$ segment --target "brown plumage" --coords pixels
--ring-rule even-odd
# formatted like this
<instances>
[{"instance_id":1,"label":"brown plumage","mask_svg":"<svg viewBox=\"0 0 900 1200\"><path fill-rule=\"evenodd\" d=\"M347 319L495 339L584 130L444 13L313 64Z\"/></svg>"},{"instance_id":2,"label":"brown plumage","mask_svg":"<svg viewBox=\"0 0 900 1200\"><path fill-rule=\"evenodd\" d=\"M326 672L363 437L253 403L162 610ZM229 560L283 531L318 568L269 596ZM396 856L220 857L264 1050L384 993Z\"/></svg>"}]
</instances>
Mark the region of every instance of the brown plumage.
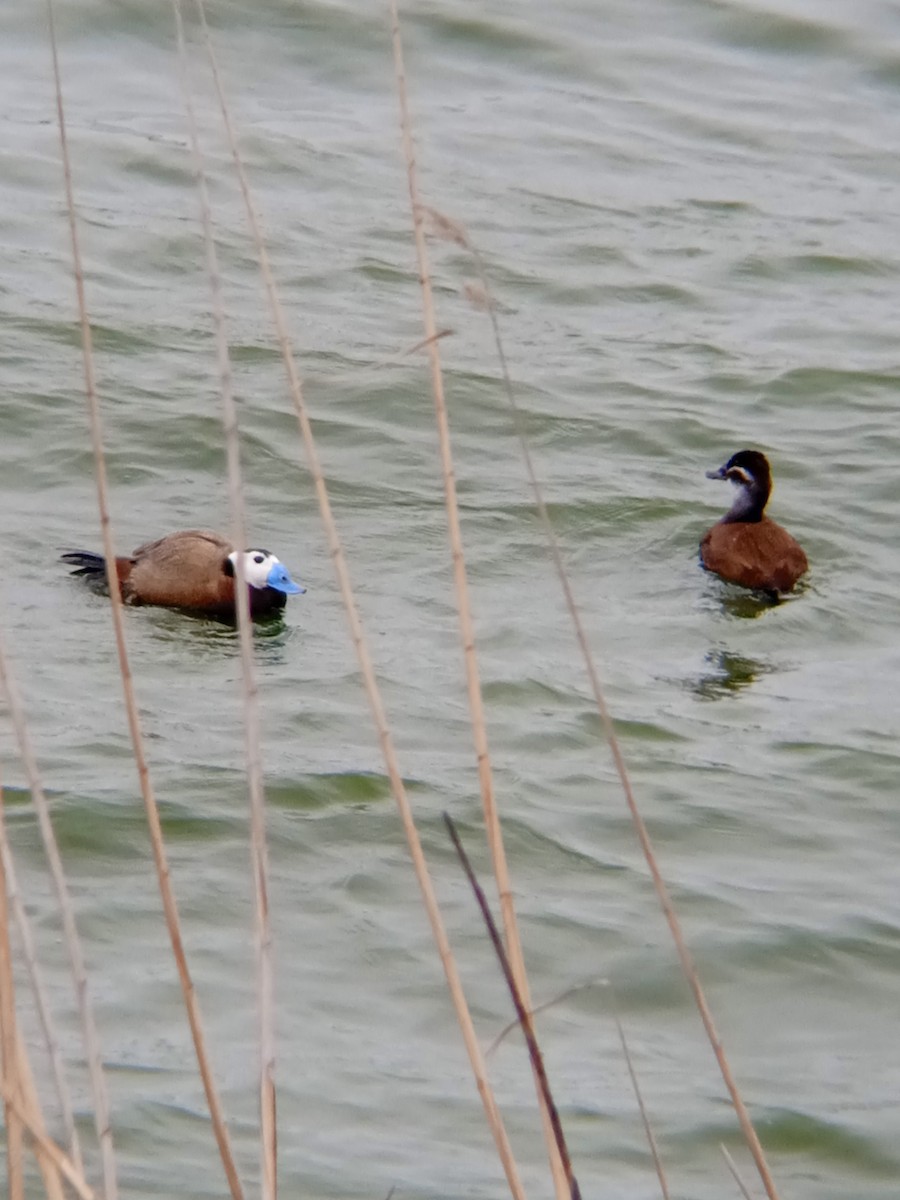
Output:
<instances>
[{"instance_id":1,"label":"brown plumage","mask_svg":"<svg viewBox=\"0 0 900 1200\"><path fill-rule=\"evenodd\" d=\"M138 547L131 556L116 558L116 572L124 602L133 605L157 605L228 618L235 617L235 561L237 553L227 539L211 531L191 530L171 534ZM244 552L244 569L249 591L251 615L255 617L277 612L285 606L287 594L299 593L305 590L294 583L280 561L267 550L252 549ZM104 556L84 551L70 551L62 555L62 560L78 568L74 573L96 580L105 579L106 569Z\"/></svg>"},{"instance_id":2,"label":"brown plumage","mask_svg":"<svg viewBox=\"0 0 900 1200\"><path fill-rule=\"evenodd\" d=\"M709 478L728 479L740 490L730 511L707 532L700 544L700 557L704 567L729 582L753 589L763 590L777 595L791 590L808 568L808 559L795 539L782 527L764 515L772 486L770 466L764 455L758 451L744 450L736 454L719 470L707 473Z\"/></svg>"}]
</instances>

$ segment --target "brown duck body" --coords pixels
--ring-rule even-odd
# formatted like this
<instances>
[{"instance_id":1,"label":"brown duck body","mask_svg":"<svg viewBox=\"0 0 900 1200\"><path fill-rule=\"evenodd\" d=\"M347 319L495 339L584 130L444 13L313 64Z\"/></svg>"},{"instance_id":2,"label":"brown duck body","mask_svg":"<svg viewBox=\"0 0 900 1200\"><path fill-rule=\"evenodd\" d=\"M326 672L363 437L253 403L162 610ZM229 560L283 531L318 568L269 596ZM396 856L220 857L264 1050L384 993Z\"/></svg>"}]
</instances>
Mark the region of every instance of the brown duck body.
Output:
<instances>
[{"instance_id":1,"label":"brown duck body","mask_svg":"<svg viewBox=\"0 0 900 1200\"><path fill-rule=\"evenodd\" d=\"M707 532L700 544L700 558L704 567L729 582L745 587L777 594L789 592L809 568L806 554L794 538L782 527L763 514L772 489L771 471L766 457L758 451L744 450L734 455L722 468L707 474L711 478L730 480L738 488L738 494L729 512Z\"/></svg>"},{"instance_id":2,"label":"brown duck body","mask_svg":"<svg viewBox=\"0 0 900 1200\"><path fill-rule=\"evenodd\" d=\"M235 585L234 548L229 540L212 531L190 530L174 533L140 546L128 557L116 557L116 571L123 601L131 605L157 605L233 619L235 615ZM286 604L286 591L271 586L249 586L251 616L262 616L280 611ZM75 573L97 579L105 578L105 561L101 555L79 550L63 554L63 560L79 568ZM248 555L265 556L267 561L279 562L266 551L247 551ZM284 573L292 591L303 591Z\"/></svg>"},{"instance_id":3,"label":"brown duck body","mask_svg":"<svg viewBox=\"0 0 900 1200\"><path fill-rule=\"evenodd\" d=\"M756 522L733 521L716 523L706 534L700 544L701 561L706 569L739 586L781 593L790 591L809 567L806 555L795 539L781 526L766 517Z\"/></svg>"}]
</instances>

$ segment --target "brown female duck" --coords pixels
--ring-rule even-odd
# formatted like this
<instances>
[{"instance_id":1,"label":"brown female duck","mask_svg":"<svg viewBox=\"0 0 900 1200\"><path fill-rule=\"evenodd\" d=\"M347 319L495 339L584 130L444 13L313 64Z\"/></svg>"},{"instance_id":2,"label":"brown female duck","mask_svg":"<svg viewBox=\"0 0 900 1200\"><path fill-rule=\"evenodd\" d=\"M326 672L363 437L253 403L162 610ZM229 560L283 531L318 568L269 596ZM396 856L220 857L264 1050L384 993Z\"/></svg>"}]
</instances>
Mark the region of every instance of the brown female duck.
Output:
<instances>
[{"instance_id":1,"label":"brown female duck","mask_svg":"<svg viewBox=\"0 0 900 1200\"><path fill-rule=\"evenodd\" d=\"M157 605L233 619L235 614L236 551L228 540L215 532L190 530L175 533L138 547L131 556L116 558L116 571L124 603ZM243 559L244 573L249 589L251 615L255 617L274 613L284 608L287 595L303 593L305 589L294 582L278 558L265 549L247 549ZM70 551L62 554L62 560L77 568L73 574L96 580L105 579L106 565L103 555L85 551Z\"/></svg>"},{"instance_id":2,"label":"brown female duck","mask_svg":"<svg viewBox=\"0 0 900 1200\"><path fill-rule=\"evenodd\" d=\"M729 480L737 486L738 493L728 513L706 533L700 544L700 555L703 566L727 581L749 588L763 590L777 595L791 590L808 568L808 559L795 539L782 527L763 514L772 489L771 470L765 455L757 451L743 450L734 455L719 470L707 472L708 478Z\"/></svg>"}]
</instances>

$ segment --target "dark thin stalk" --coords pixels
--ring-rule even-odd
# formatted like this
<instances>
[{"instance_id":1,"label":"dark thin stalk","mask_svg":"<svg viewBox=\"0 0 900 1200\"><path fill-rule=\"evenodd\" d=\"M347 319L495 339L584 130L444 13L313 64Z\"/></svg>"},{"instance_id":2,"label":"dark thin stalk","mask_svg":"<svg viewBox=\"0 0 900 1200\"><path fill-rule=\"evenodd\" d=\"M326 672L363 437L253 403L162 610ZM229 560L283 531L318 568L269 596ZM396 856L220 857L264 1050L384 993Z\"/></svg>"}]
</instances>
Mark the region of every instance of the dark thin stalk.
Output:
<instances>
[{"instance_id":1,"label":"dark thin stalk","mask_svg":"<svg viewBox=\"0 0 900 1200\"><path fill-rule=\"evenodd\" d=\"M231 152L288 379L289 388L301 434L334 568L391 787L399 811L421 893L486 1116L514 1200L525 1200L525 1193L487 1071L437 901L433 885L407 793L369 647L353 591L348 566L334 516L314 434L281 303L238 143L205 14L204 0L195 0L227 139Z\"/></svg>"},{"instance_id":2,"label":"dark thin stalk","mask_svg":"<svg viewBox=\"0 0 900 1200\"><path fill-rule=\"evenodd\" d=\"M614 1016L630 1079L635 1095L652 1158L664 1200L670 1200L670 1194L656 1139L644 1101L623 1026L618 1014L614 1012Z\"/></svg>"},{"instance_id":3,"label":"dark thin stalk","mask_svg":"<svg viewBox=\"0 0 900 1200\"><path fill-rule=\"evenodd\" d=\"M579 609L539 481L512 383L494 300L482 254L461 225L432 208L423 208L423 215L430 217L435 234L461 246L472 255L483 292L483 306L490 320L504 387L513 417L513 424L537 508L586 670L590 686L639 843L651 875L652 882L669 928L683 972L691 990L699 1015L736 1113L737 1118L769 1200L780 1200L759 1138L734 1076L666 883L660 870L648 829L641 814Z\"/></svg>"},{"instance_id":4,"label":"dark thin stalk","mask_svg":"<svg viewBox=\"0 0 900 1200\"><path fill-rule=\"evenodd\" d=\"M496 954L501 966L526 1042L533 1070L539 1085L569 1189L571 1200L581 1200L581 1193L573 1171L566 1141L559 1114L552 1095L541 1052L536 1037L531 1014L524 1003L499 931L482 888L479 883L450 816L444 811L443 819L453 844L482 913Z\"/></svg>"},{"instance_id":5,"label":"dark thin stalk","mask_svg":"<svg viewBox=\"0 0 900 1200\"><path fill-rule=\"evenodd\" d=\"M398 4L397 0L389 0L391 34L402 143L410 204L437 433L460 639L463 655L470 720L488 845L490 850L508 953L516 980L527 1007L531 1004L526 966L516 917L514 897L493 778L475 634L475 625L471 607L449 423L425 231L425 210L421 202L418 168L414 144ZM567 1186L562 1164L558 1160L548 1114L542 1113L541 1121L557 1200L565 1200ZM542 1103L540 1089L535 1079L538 1102Z\"/></svg>"}]
</instances>

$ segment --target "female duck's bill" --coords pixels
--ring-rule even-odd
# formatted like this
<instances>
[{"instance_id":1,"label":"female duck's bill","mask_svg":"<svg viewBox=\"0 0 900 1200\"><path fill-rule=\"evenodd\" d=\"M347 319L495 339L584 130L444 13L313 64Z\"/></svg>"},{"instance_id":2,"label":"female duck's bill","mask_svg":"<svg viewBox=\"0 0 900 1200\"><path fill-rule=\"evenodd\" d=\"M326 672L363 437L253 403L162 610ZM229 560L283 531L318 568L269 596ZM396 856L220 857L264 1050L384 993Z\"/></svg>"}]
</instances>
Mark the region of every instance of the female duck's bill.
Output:
<instances>
[{"instance_id":1,"label":"female duck's bill","mask_svg":"<svg viewBox=\"0 0 900 1200\"><path fill-rule=\"evenodd\" d=\"M726 581L751 589L765 591L776 598L792 589L808 568L808 559L795 539L782 527L764 514L772 488L771 470L765 455L758 451L742 450L735 454L718 470L706 472L709 478L730 480L737 487L737 494L730 509L706 534L700 544L700 557L703 566Z\"/></svg>"},{"instance_id":2,"label":"female duck's bill","mask_svg":"<svg viewBox=\"0 0 900 1200\"><path fill-rule=\"evenodd\" d=\"M227 539L211 531L189 530L171 534L137 548L131 556L116 558L115 571L123 600L131 605L157 605L233 620L235 616L235 581L238 555L242 554L243 575L248 586L251 615L255 617L276 613L285 607L287 596L305 592L305 588L295 582L279 559L267 549L236 551ZM70 551L62 555L64 561L77 568L74 573L102 583L106 578L106 564L102 555L85 551Z\"/></svg>"}]
</instances>

